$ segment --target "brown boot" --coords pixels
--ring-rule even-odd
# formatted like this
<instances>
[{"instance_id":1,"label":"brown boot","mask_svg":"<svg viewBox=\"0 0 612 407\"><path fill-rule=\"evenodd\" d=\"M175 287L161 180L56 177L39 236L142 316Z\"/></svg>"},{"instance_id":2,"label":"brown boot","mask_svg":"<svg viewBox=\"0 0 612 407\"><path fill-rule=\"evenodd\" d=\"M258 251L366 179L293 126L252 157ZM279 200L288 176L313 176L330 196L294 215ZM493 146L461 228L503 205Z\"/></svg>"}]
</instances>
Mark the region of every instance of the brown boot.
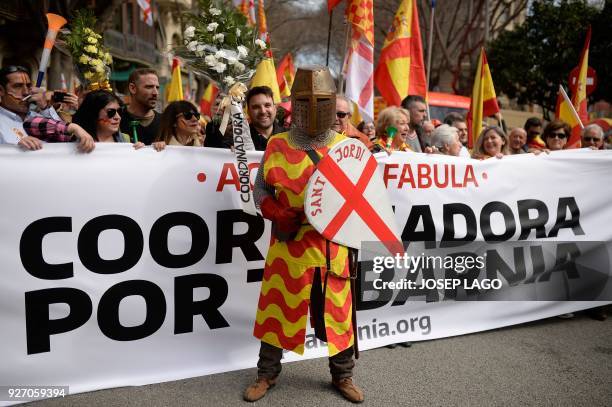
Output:
<instances>
[{"instance_id":1,"label":"brown boot","mask_svg":"<svg viewBox=\"0 0 612 407\"><path fill-rule=\"evenodd\" d=\"M360 403L364 401L364 395L361 389L359 389L353 382L351 377L337 380L332 380L332 385L348 400L354 403Z\"/></svg>"},{"instance_id":2,"label":"brown boot","mask_svg":"<svg viewBox=\"0 0 612 407\"><path fill-rule=\"evenodd\" d=\"M276 383L277 378L270 379L263 377L258 377L255 383L249 386L245 391L243 396L245 401L253 402L258 400L264 397L269 389L273 387Z\"/></svg>"}]
</instances>

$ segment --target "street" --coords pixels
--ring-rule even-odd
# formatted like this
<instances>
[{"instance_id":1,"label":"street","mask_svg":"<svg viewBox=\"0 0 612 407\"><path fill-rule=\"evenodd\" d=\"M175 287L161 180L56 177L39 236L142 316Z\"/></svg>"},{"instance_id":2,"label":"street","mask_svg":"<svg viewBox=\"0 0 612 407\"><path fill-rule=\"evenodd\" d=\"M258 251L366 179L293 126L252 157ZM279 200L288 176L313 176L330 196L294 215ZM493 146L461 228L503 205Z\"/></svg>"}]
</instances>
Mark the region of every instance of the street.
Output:
<instances>
[{"instance_id":1,"label":"street","mask_svg":"<svg viewBox=\"0 0 612 407\"><path fill-rule=\"evenodd\" d=\"M383 348L363 352L357 363L355 379L365 392L365 405L379 406L402 405L426 406L441 405L478 406L507 405L603 406L612 404L612 318L600 323L583 314L578 314L574 319L566 320L553 318L492 331L417 343L409 349L399 346L394 349ZM248 406L242 399L242 392L256 376L255 369L220 374L146 386L111 389L69 396L65 399L49 400L33 403L36 407L59 406L201 406ZM278 384L257 405L292 406L313 405L349 405L342 397L331 389L325 358L285 364Z\"/></svg>"}]
</instances>

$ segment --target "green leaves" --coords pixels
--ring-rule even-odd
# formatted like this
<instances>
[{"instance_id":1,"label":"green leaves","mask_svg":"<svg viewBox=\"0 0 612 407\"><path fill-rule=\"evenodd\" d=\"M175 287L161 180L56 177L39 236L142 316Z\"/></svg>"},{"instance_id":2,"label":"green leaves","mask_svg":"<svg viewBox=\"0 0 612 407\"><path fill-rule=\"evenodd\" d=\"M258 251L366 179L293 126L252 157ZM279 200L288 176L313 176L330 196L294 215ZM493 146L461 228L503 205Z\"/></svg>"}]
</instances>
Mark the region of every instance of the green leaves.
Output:
<instances>
[{"instance_id":1,"label":"green leaves","mask_svg":"<svg viewBox=\"0 0 612 407\"><path fill-rule=\"evenodd\" d=\"M542 0L533 2L525 22L513 30L502 33L491 43L488 51L489 61L496 88L512 98L517 98L520 104L537 103L545 109L545 118L555 107L558 85L562 84L567 87L568 78L571 70L578 65L587 30L589 24L594 25L589 64L599 72L607 68L596 66L598 47L595 41L597 30L610 32L609 28L612 24L610 12L610 0L606 5L606 10L599 12L582 1L556 0ZM605 19L606 23L592 24L597 19ZM610 34L607 34L609 43Z\"/></svg>"}]
</instances>

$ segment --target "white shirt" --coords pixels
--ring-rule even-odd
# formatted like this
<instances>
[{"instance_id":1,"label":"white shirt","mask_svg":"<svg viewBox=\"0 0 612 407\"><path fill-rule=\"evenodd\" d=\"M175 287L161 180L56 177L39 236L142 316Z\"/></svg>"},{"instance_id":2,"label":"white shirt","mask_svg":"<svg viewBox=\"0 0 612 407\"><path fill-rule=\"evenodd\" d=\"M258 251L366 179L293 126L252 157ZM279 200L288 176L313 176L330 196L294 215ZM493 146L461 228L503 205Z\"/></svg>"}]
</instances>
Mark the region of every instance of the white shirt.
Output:
<instances>
[{"instance_id":1,"label":"white shirt","mask_svg":"<svg viewBox=\"0 0 612 407\"><path fill-rule=\"evenodd\" d=\"M23 127L23 121L19 115L0 106L0 144L16 144L23 138L27 136L27 135Z\"/></svg>"},{"instance_id":2,"label":"white shirt","mask_svg":"<svg viewBox=\"0 0 612 407\"><path fill-rule=\"evenodd\" d=\"M459 153L459 157L471 158L469 151L465 146L462 146Z\"/></svg>"},{"instance_id":3,"label":"white shirt","mask_svg":"<svg viewBox=\"0 0 612 407\"><path fill-rule=\"evenodd\" d=\"M23 127L23 120L19 115L0 106L0 144L18 144L21 139L28 136ZM41 113L29 112L27 117L41 115L44 117L51 118L57 120L61 120L61 119L52 107L42 111Z\"/></svg>"}]
</instances>

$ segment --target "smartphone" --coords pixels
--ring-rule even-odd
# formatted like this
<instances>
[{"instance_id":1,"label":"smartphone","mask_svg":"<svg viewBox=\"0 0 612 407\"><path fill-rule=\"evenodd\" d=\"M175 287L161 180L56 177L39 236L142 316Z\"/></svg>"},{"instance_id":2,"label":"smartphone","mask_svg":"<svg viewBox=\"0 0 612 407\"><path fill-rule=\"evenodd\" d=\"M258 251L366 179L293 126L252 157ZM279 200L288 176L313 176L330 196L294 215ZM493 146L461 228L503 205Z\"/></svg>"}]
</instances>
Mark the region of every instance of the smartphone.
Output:
<instances>
[{"instance_id":1,"label":"smartphone","mask_svg":"<svg viewBox=\"0 0 612 407\"><path fill-rule=\"evenodd\" d=\"M52 100L54 103L58 103L63 102L66 95L66 92L62 92L56 91L53 93Z\"/></svg>"}]
</instances>

